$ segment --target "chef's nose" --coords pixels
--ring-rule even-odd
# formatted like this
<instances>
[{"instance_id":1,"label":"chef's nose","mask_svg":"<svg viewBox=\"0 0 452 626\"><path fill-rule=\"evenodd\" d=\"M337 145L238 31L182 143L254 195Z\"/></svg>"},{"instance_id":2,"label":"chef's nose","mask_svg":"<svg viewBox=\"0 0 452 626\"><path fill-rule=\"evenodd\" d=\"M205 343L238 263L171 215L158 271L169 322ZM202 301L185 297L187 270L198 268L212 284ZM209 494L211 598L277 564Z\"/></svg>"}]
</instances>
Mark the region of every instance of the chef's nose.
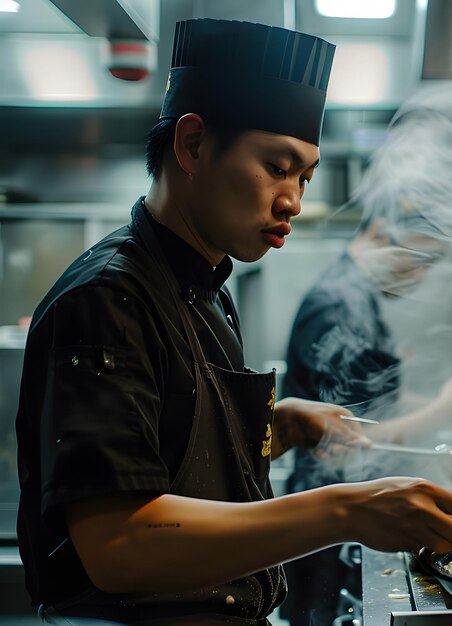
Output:
<instances>
[{"instance_id":1,"label":"chef's nose","mask_svg":"<svg viewBox=\"0 0 452 626\"><path fill-rule=\"evenodd\" d=\"M288 189L276 197L274 204L274 210L276 214L285 213L286 221L289 221L290 217L297 216L301 211L301 196L300 189Z\"/></svg>"}]
</instances>

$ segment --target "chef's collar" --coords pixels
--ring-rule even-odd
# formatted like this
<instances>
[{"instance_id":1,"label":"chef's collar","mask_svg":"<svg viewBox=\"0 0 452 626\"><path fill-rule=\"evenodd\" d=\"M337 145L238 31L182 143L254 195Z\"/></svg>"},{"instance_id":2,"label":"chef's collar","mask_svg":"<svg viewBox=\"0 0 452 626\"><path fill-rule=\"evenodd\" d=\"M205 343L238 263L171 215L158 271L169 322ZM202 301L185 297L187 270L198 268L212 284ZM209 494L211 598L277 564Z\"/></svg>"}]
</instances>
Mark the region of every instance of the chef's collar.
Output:
<instances>
[{"instance_id":1,"label":"chef's collar","mask_svg":"<svg viewBox=\"0 0 452 626\"><path fill-rule=\"evenodd\" d=\"M212 301L216 298L219 290L232 273L233 265L230 257L226 255L215 268L197 251L184 240L168 228L159 222L144 208L144 212L161 245L164 254L182 289L188 300L194 300L198 297Z\"/></svg>"}]
</instances>

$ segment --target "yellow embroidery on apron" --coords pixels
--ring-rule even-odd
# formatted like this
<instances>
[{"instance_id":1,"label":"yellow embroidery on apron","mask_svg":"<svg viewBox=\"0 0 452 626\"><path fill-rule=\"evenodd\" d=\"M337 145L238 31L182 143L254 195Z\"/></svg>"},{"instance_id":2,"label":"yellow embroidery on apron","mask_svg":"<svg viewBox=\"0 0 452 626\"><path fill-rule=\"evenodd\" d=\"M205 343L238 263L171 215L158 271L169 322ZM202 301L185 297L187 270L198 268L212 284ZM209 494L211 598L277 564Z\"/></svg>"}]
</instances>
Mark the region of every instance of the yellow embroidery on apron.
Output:
<instances>
[{"instance_id":1,"label":"yellow embroidery on apron","mask_svg":"<svg viewBox=\"0 0 452 626\"><path fill-rule=\"evenodd\" d=\"M271 392L271 397L267 404L268 407L269 405L270 410L273 411L275 403L275 388L273 385Z\"/></svg>"},{"instance_id":2,"label":"yellow embroidery on apron","mask_svg":"<svg viewBox=\"0 0 452 626\"><path fill-rule=\"evenodd\" d=\"M268 422L267 426L266 435L267 439L262 441L262 449L261 453L263 457L265 457L271 454L272 431L270 424Z\"/></svg>"}]
</instances>

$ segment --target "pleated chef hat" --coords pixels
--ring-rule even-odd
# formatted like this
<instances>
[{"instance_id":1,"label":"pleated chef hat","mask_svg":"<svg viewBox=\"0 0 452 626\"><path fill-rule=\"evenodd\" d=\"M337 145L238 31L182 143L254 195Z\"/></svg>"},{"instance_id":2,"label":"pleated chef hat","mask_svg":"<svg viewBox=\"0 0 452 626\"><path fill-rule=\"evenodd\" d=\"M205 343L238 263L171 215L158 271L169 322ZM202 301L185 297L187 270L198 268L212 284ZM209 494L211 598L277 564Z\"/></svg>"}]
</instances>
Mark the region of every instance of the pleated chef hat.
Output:
<instances>
[{"instance_id":1,"label":"pleated chef hat","mask_svg":"<svg viewBox=\"0 0 452 626\"><path fill-rule=\"evenodd\" d=\"M320 139L328 82L335 49L334 45L318 37L282 28L246 22L208 19L192 19L176 23L172 62L160 118L178 118L189 112L197 113L208 122L228 127L263 130L291 136L318 145Z\"/></svg>"}]
</instances>

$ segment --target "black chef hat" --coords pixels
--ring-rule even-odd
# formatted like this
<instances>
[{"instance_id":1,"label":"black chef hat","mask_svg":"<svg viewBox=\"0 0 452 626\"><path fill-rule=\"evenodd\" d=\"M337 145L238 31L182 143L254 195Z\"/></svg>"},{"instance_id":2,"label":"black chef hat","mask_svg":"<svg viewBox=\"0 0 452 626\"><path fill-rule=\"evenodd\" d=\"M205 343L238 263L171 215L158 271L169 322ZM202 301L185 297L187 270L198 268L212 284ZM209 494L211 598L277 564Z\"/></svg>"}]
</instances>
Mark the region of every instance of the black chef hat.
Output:
<instances>
[{"instance_id":1,"label":"black chef hat","mask_svg":"<svg viewBox=\"0 0 452 626\"><path fill-rule=\"evenodd\" d=\"M335 46L318 37L277 27L245 22L208 19L193 19L177 23L176 27L171 68L160 118L178 118L189 112L197 113L208 122L238 128L263 130L291 136L319 145L327 88Z\"/></svg>"}]
</instances>

